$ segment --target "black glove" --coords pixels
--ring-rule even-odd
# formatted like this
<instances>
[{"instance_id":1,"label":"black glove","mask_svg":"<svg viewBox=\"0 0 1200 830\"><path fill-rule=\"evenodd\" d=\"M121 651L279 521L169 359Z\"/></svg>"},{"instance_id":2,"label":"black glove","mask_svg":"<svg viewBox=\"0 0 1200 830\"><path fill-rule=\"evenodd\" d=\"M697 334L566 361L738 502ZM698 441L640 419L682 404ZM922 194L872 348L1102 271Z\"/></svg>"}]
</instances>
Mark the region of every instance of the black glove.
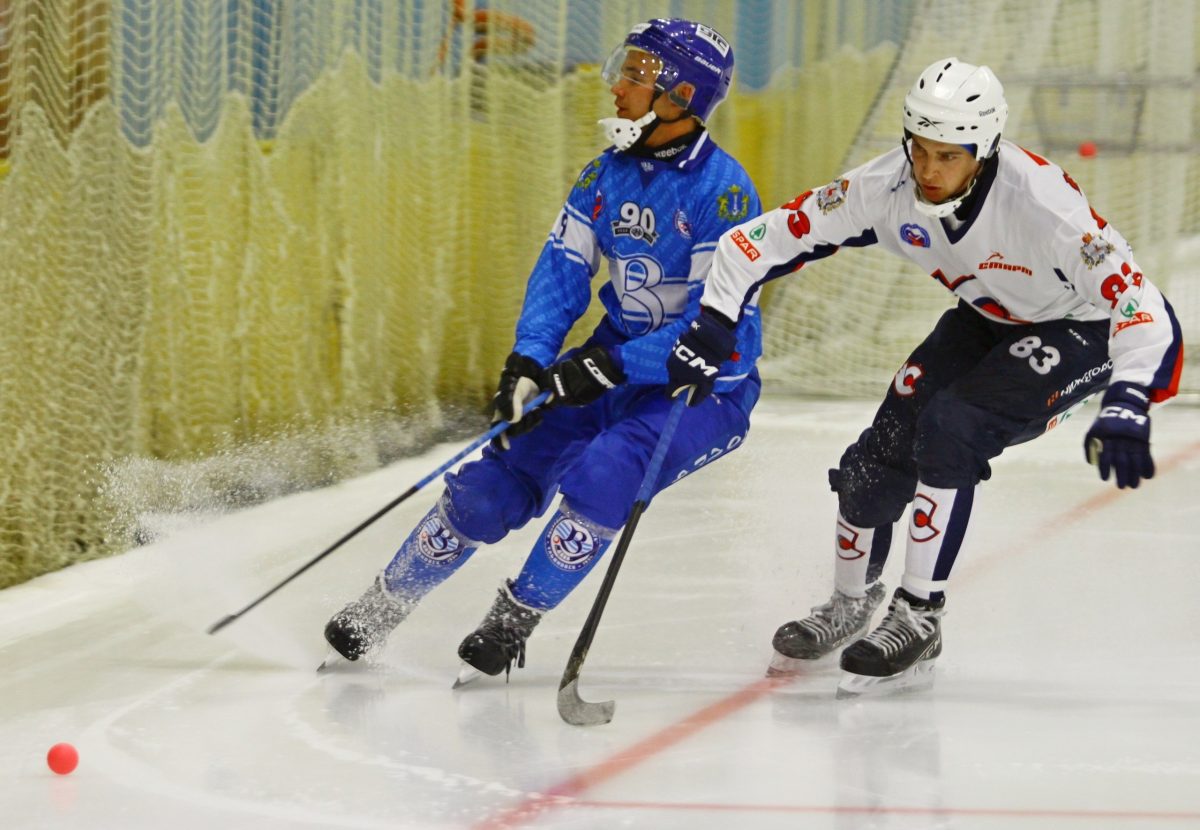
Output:
<instances>
[{"instance_id":1,"label":"black glove","mask_svg":"<svg viewBox=\"0 0 1200 830\"><path fill-rule=\"evenodd\" d=\"M506 360L493 401L494 410L492 425L507 420L511 425L492 440L492 447L505 452L510 446L509 439L529 432L541 422L541 413L536 411L525 413L525 405L542 391L541 381L544 370L535 360L514 351Z\"/></svg>"},{"instance_id":2,"label":"black glove","mask_svg":"<svg viewBox=\"0 0 1200 830\"><path fill-rule=\"evenodd\" d=\"M604 347L594 346L556 363L544 371L543 388L550 389L552 396L547 405L554 406L582 406L592 403L609 390L624 382L627 377Z\"/></svg>"},{"instance_id":3,"label":"black glove","mask_svg":"<svg viewBox=\"0 0 1200 830\"><path fill-rule=\"evenodd\" d=\"M1125 382L1119 382L1109 387L1102 399L1100 411L1085 437L1085 452L1088 462L1098 466L1101 478L1108 481L1110 470L1115 474L1117 488L1137 488L1141 480L1154 477L1155 470L1150 451L1150 418L1148 414L1149 398L1143 387Z\"/></svg>"},{"instance_id":4,"label":"black glove","mask_svg":"<svg viewBox=\"0 0 1200 830\"><path fill-rule=\"evenodd\" d=\"M717 312L702 306L700 314L679 337L672 349L667 361L667 369L670 380L667 387L668 396L673 398L686 391L688 406L696 406L711 394L718 375L720 365L734 355L736 345L735 324Z\"/></svg>"}]
</instances>

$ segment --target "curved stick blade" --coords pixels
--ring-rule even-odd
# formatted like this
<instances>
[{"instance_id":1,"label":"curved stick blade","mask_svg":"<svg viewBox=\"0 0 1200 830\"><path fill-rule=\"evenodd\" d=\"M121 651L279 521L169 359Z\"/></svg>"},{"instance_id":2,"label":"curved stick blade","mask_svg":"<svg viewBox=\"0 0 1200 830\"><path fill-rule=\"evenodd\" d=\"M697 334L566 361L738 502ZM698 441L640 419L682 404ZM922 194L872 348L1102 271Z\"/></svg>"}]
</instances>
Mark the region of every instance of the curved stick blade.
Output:
<instances>
[{"instance_id":1,"label":"curved stick blade","mask_svg":"<svg viewBox=\"0 0 1200 830\"><path fill-rule=\"evenodd\" d=\"M562 719L567 723L578 726L604 725L610 722L614 715L616 701L607 701L596 703L584 701L578 693L578 678L571 680L560 688L557 698L557 708Z\"/></svg>"}]
</instances>

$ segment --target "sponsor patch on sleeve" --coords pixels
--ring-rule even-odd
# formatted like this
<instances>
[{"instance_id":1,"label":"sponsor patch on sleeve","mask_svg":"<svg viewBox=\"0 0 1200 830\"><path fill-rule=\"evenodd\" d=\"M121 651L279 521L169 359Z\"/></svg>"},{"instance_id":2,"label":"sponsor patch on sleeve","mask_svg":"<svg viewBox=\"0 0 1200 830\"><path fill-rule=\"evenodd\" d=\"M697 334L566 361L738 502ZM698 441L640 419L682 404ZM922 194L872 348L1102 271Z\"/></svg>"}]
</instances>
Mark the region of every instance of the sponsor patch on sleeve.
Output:
<instances>
[{"instance_id":1,"label":"sponsor patch on sleeve","mask_svg":"<svg viewBox=\"0 0 1200 830\"><path fill-rule=\"evenodd\" d=\"M741 252L752 262L757 260L761 256L760 252L739 228L732 233L731 239Z\"/></svg>"}]
</instances>

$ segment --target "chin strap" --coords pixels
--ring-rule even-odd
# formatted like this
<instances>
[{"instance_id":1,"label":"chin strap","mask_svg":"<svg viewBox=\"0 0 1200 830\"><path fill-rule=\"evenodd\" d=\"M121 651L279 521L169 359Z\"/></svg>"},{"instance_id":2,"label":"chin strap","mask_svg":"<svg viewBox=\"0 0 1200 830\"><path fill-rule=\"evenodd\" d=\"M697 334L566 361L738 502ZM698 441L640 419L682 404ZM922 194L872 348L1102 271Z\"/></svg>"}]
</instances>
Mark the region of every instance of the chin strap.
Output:
<instances>
[{"instance_id":1,"label":"chin strap","mask_svg":"<svg viewBox=\"0 0 1200 830\"><path fill-rule=\"evenodd\" d=\"M643 129L657 118L652 110L637 120L632 120L616 117L605 118L598 121L604 130L607 140L616 147L617 151L626 151L647 137L651 131Z\"/></svg>"},{"instance_id":2,"label":"chin strap","mask_svg":"<svg viewBox=\"0 0 1200 830\"><path fill-rule=\"evenodd\" d=\"M924 196L919 185L914 178L914 196L916 209L923 214L935 218L944 218L954 213L971 194L979 178L979 174L976 174L962 194L955 198L938 203L929 202Z\"/></svg>"}]
</instances>

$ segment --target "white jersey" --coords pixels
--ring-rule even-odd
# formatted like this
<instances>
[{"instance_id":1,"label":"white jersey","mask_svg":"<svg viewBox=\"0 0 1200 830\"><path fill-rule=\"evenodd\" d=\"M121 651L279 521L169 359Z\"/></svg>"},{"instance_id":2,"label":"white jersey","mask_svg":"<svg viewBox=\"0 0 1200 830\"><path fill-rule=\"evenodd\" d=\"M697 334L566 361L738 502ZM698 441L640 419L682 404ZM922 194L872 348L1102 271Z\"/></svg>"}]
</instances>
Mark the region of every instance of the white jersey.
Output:
<instances>
[{"instance_id":1,"label":"white jersey","mask_svg":"<svg viewBox=\"0 0 1200 830\"><path fill-rule=\"evenodd\" d=\"M916 210L910 165L901 147L856 168L820 190L806 192L789 203L726 232L720 240L701 302L736 321L742 307L768 280L787 274L844 246L879 245L909 259L989 320L1016 325L1061 319L1110 320L1109 351L1113 362L1112 381L1128 381L1149 389L1153 400L1164 400L1175 394L1182 362L1182 337L1179 324L1162 294L1141 274L1126 240L1090 207L1084 194L1060 167L1007 141L1000 142L998 163L986 165L974 186L978 192L966 220L932 218Z\"/></svg>"}]
</instances>

